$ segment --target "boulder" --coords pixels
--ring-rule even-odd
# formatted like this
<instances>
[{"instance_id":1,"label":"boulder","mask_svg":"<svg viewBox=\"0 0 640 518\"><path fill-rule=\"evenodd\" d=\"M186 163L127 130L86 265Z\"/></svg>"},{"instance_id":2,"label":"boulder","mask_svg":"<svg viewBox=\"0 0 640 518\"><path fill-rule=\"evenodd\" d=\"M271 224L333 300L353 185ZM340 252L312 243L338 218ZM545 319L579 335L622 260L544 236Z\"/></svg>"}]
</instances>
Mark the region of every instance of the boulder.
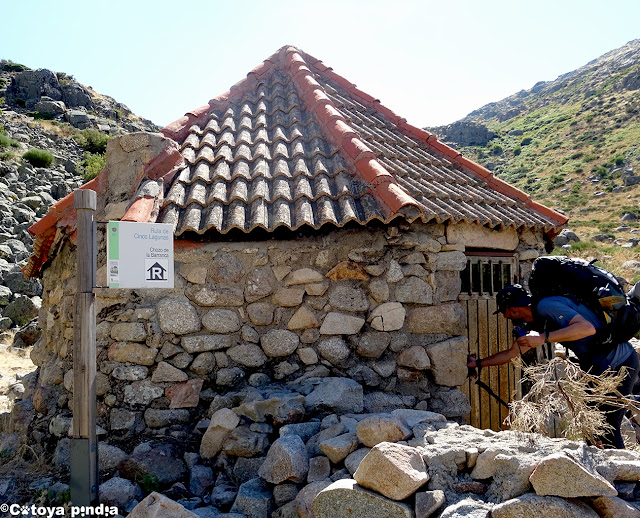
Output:
<instances>
[{"instance_id":1,"label":"boulder","mask_svg":"<svg viewBox=\"0 0 640 518\"><path fill-rule=\"evenodd\" d=\"M163 409L147 408L144 413L144 419L147 426L151 428L161 428L177 424L187 424L190 418L189 411L185 409Z\"/></svg>"},{"instance_id":2,"label":"boulder","mask_svg":"<svg viewBox=\"0 0 640 518\"><path fill-rule=\"evenodd\" d=\"M312 504L318 494L324 489L331 485L330 481L322 480L324 481L313 482L301 489L297 494L294 501L297 513L300 518L319 518L313 513Z\"/></svg>"},{"instance_id":3,"label":"boulder","mask_svg":"<svg viewBox=\"0 0 640 518\"><path fill-rule=\"evenodd\" d=\"M332 337L321 340L317 346L319 354L333 365L338 365L349 357L351 350L344 340L338 336L332 336Z\"/></svg>"},{"instance_id":4,"label":"boulder","mask_svg":"<svg viewBox=\"0 0 640 518\"><path fill-rule=\"evenodd\" d=\"M211 418L209 425L202 439L200 446L200 454L203 459L209 459L215 456L222 448L224 441L230 433L233 430L238 426L240 419L238 415L228 408L222 408L214 413Z\"/></svg>"},{"instance_id":5,"label":"boulder","mask_svg":"<svg viewBox=\"0 0 640 518\"><path fill-rule=\"evenodd\" d=\"M290 273L285 277L284 281L286 286L289 286L303 284L315 283L324 281L323 275L315 270L308 268L303 268L294 271Z\"/></svg>"},{"instance_id":6,"label":"boulder","mask_svg":"<svg viewBox=\"0 0 640 518\"><path fill-rule=\"evenodd\" d=\"M245 283L244 296L247 302L251 303L261 299L273 293L276 280L271 268L267 267L263 267L259 268L256 268L248 274Z\"/></svg>"},{"instance_id":7,"label":"boulder","mask_svg":"<svg viewBox=\"0 0 640 518\"><path fill-rule=\"evenodd\" d=\"M375 446L360 463L358 468L354 475L354 479L362 486L373 490L393 500L402 500L410 496L430 479L423 458L415 448L398 444L384 442Z\"/></svg>"},{"instance_id":8,"label":"boulder","mask_svg":"<svg viewBox=\"0 0 640 518\"><path fill-rule=\"evenodd\" d=\"M594 499L590 502L601 518L636 518L640 517L640 503L636 502L628 502L617 497L609 496L603 496Z\"/></svg>"},{"instance_id":9,"label":"boulder","mask_svg":"<svg viewBox=\"0 0 640 518\"><path fill-rule=\"evenodd\" d=\"M109 506L115 506L123 509L130 501L134 500L140 491L140 488L134 483L126 479L118 477L114 477L100 484L99 489L99 502Z\"/></svg>"},{"instance_id":10,"label":"boulder","mask_svg":"<svg viewBox=\"0 0 640 518\"><path fill-rule=\"evenodd\" d=\"M427 282L417 277L412 276L404 279L397 284L395 290L395 297L398 302L413 304L432 304L433 300L433 290Z\"/></svg>"},{"instance_id":11,"label":"boulder","mask_svg":"<svg viewBox=\"0 0 640 518\"><path fill-rule=\"evenodd\" d=\"M129 385L125 386L124 391L124 403L131 405L148 405L152 401L164 395L164 388L160 385L154 383L149 380L144 380L140 381L136 381Z\"/></svg>"},{"instance_id":12,"label":"boulder","mask_svg":"<svg viewBox=\"0 0 640 518\"><path fill-rule=\"evenodd\" d=\"M429 369L431 365L430 359L424 347L416 345L402 351L398 354L397 361L397 365L399 366L417 370L422 370Z\"/></svg>"},{"instance_id":13,"label":"boulder","mask_svg":"<svg viewBox=\"0 0 640 518\"><path fill-rule=\"evenodd\" d=\"M409 505L391 500L358 485L354 479L343 479L335 482L318 493L312 504L312 517L317 518L337 518L341 517L362 518L413 518L414 514L412 509ZM308 513L303 516L310 516Z\"/></svg>"},{"instance_id":14,"label":"boulder","mask_svg":"<svg viewBox=\"0 0 640 518\"><path fill-rule=\"evenodd\" d=\"M232 284L241 281L244 275L244 267L242 262L235 255L227 252L219 251L209 266L207 274L210 281L216 283Z\"/></svg>"},{"instance_id":15,"label":"boulder","mask_svg":"<svg viewBox=\"0 0 640 518\"><path fill-rule=\"evenodd\" d=\"M158 350L136 342L115 342L108 348L108 359L112 361L123 363L131 363L146 366L150 366L154 365Z\"/></svg>"},{"instance_id":16,"label":"boulder","mask_svg":"<svg viewBox=\"0 0 640 518\"><path fill-rule=\"evenodd\" d=\"M618 495L616 489L606 479L596 472L590 471L581 464L563 453L554 453L542 459L529 478L532 485L537 494L541 496L552 495L566 498L612 496Z\"/></svg>"},{"instance_id":17,"label":"boulder","mask_svg":"<svg viewBox=\"0 0 640 518\"><path fill-rule=\"evenodd\" d=\"M189 483L189 491L194 495L198 497L203 497L208 493L214 482L214 477L212 468L205 466L196 464L190 468Z\"/></svg>"},{"instance_id":18,"label":"boulder","mask_svg":"<svg viewBox=\"0 0 640 518\"><path fill-rule=\"evenodd\" d=\"M202 325L209 331L213 333L226 334L235 332L240 330L241 326L240 320L236 311L225 309L215 309L209 311L202 316Z\"/></svg>"},{"instance_id":19,"label":"boulder","mask_svg":"<svg viewBox=\"0 0 640 518\"><path fill-rule=\"evenodd\" d=\"M163 332L181 335L198 332L201 327L200 319L194 306L187 300L183 298L164 298L159 301L156 308L160 327Z\"/></svg>"},{"instance_id":20,"label":"boulder","mask_svg":"<svg viewBox=\"0 0 640 518\"><path fill-rule=\"evenodd\" d=\"M542 516L546 516L556 518L599 518L598 514L590 507L585 503L578 501L571 501L561 498L553 496L541 496L529 493L514 499L508 500L493 507L491 514L492 518L538 518Z\"/></svg>"},{"instance_id":21,"label":"boulder","mask_svg":"<svg viewBox=\"0 0 640 518\"><path fill-rule=\"evenodd\" d=\"M329 312L325 318L320 328L320 334L331 335L345 334L350 335L357 334L365 323L364 318L357 317L336 312Z\"/></svg>"},{"instance_id":22,"label":"boulder","mask_svg":"<svg viewBox=\"0 0 640 518\"><path fill-rule=\"evenodd\" d=\"M191 285L186 288L185 295L199 306L210 307L241 307L244 303L244 294L242 288L234 286L216 285L206 285Z\"/></svg>"},{"instance_id":23,"label":"boulder","mask_svg":"<svg viewBox=\"0 0 640 518\"><path fill-rule=\"evenodd\" d=\"M331 287L329 291L329 302L333 308L341 311L354 312L363 312L369 309L369 301L365 291L350 284L339 283Z\"/></svg>"},{"instance_id":24,"label":"boulder","mask_svg":"<svg viewBox=\"0 0 640 518\"><path fill-rule=\"evenodd\" d=\"M314 389L310 394L305 397L305 407L316 411L342 414L343 413L357 413L362 412L364 406L363 393L363 389L361 385L354 381L346 378L324 378L321 384Z\"/></svg>"},{"instance_id":25,"label":"boulder","mask_svg":"<svg viewBox=\"0 0 640 518\"><path fill-rule=\"evenodd\" d=\"M416 518L428 518L434 514L445 502L445 495L443 491L439 490L432 491L418 492L415 496L415 508Z\"/></svg>"},{"instance_id":26,"label":"boulder","mask_svg":"<svg viewBox=\"0 0 640 518\"><path fill-rule=\"evenodd\" d=\"M431 370L435 383L440 385L452 387L463 385L468 375L466 364L466 360L468 352L467 347L467 338L460 336L444 341L428 345L426 351L430 360L431 366Z\"/></svg>"},{"instance_id":27,"label":"boulder","mask_svg":"<svg viewBox=\"0 0 640 518\"><path fill-rule=\"evenodd\" d=\"M407 314L405 325L408 332L420 334L438 334L461 335L465 333L464 313L462 307L457 303L448 303L435 306L423 307L411 309Z\"/></svg>"},{"instance_id":28,"label":"boulder","mask_svg":"<svg viewBox=\"0 0 640 518\"><path fill-rule=\"evenodd\" d=\"M489 516L494 517L488 513L492 509L492 505L480 500L472 498L464 498L464 499L446 507L439 516L439 518L488 518ZM512 518L521 518L515 516Z\"/></svg>"},{"instance_id":29,"label":"boulder","mask_svg":"<svg viewBox=\"0 0 640 518\"><path fill-rule=\"evenodd\" d=\"M279 306L286 307L296 307L302 303L305 290L303 287L296 287L292 288L281 288L275 291L275 292L272 296L273 303Z\"/></svg>"},{"instance_id":30,"label":"boulder","mask_svg":"<svg viewBox=\"0 0 640 518\"><path fill-rule=\"evenodd\" d=\"M298 483L304 482L307 476L309 469L309 456L305 445L301 438L297 435L285 435L276 440L272 445L268 452L265 460L258 473L262 478L271 483L278 484L287 481Z\"/></svg>"},{"instance_id":31,"label":"boulder","mask_svg":"<svg viewBox=\"0 0 640 518\"><path fill-rule=\"evenodd\" d=\"M166 387L165 392L166 397L170 400L170 409L189 408L193 408L197 407L200 399L200 394L204 381L203 379L192 379L181 383L176 383L170 386Z\"/></svg>"},{"instance_id":32,"label":"boulder","mask_svg":"<svg viewBox=\"0 0 640 518\"><path fill-rule=\"evenodd\" d=\"M232 337L228 335L215 334L213 335L198 335L186 336L181 338L181 345L186 352L191 354L203 352L220 350L229 348L232 344Z\"/></svg>"},{"instance_id":33,"label":"boulder","mask_svg":"<svg viewBox=\"0 0 640 518\"><path fill-rule=\"evenodd\" d=\"M320 325L316 316L312 310L307 305L303 305L296 311L287 324L287 329L294 331L300 331L305 329L318 328Z\"/></svg>"},{"instance_id":34,"label":"boulder","mask_svg":"<svg viewBox=\"0 0 640 518\"><path fill-rule=\"evenodd\" d=\"M368 318L371 323L371 327L379 331L393 331L401 329L404 325L406 314L406 310L402 304L398 302L387 302L376 307L371 313Z\"/></svg>"},{"instance_id":35,"label":"boulder","mask_svg":"<svg viewBox=\"0 0 640 518\"><path fill-rule=\"evenodd\" d=\"M110 334L113 339L120 342L144 342L148 335L145 325L139 322L133 323L129 322L123 323L115 323L111 328Z\"/></svg>"},{"instance_id":36,"label":"boulder","mask_svg":"<svg viewBox=\"0 0 640 518\"><path fill-rule=\"evenodd\" d=\"M266 363L268 359L261 348L258 345L246 343L235 346L227 350L227 353L230 359L241 365L248 367L260 367Z\"/></svg>"},{"instance_id":37,"label":"boulder","mask_svg":"<svg viewBox=\"0 0 640 518\"><path fill-rule=\"evenodd\" d=\"M261 339L261 346L267 356L271 358L274 357L281 357L290 355L296 350L300 342L298 335L288 330L276 329L272 329L265 334Z\"/></svg>"},{"instance_id":38,"label":"boulder","mask_svg":"<svg viewBox=\"0 0 640 518\"><path fill-rule=\"evenodd\" d=\"M183 506L163 495L156 492L152 492L133 509L127 518L198 518L198 515L188 510Z\"/></svg>"},{"instance_id":39,"label":"boulder","mask_svg":"<svg viewBox=\"0 0 640 518\"><path fill-rule=\"evenodd\" d=\"M237 513L249 518L264 518L271 515L272 507L272 494L264 480L260 478L255 478L242 484L239 489L237 496L229 513Z\"/></svg>"},{"instance_id":40,"label":"boulder","mask_svg":"<svg viewBox=\"0 0 640 518\"><path fill-rule=\"evenodd\" d=\"M356 434L352 433L346 433L319 443L318 447L322 453L328 457L334 464L337 464L344 460L347 456L358 448L358 438Z\"/></svg>"},{"instance_id":41,"label":"boulder","mask_svg":"<svg viewBox=\"0 0 640 518\"><path fill-rule=\"evenodd\" d=\"M188 375L181 370L163 361L159 362L153 374L151 379L153 383L172 382L180 382L188 380Z\"/></svg>"},{"instance_id":42,"label":"boulder","mask_svg":"<svg viewBox=\"0 0 640 518\"><path fill-rule=\"evenodd\" d=\"M156 478L160 487L167 487L186 476L187 472L187 467L181 459L176 458L176 451L172 446L165 444L160 444L152 448L148 451L133 454L119 463L118 468L121 475L130 480L140 480L147 476Z\"/></svg>"},{"instance_id":43,"label":"boulder","mask_svg":"<svg viewBox=\"0 0 640 518\"><path fill-rule=\"evenodd\" d=\"M396 442L405 440L411 436L411 432L403 423L396 419L384 417L371 417L362 420L357 425L357 437L364 445L371 448L382 442Z\"/></svg>"},{"instance_id":44,"label":"boulder","mask_svg":"<svg viewBox=\"0 0 640 518\"><path fill-rule=\"evenodd\" d=\"M446 232L447 242L452 243L463 243L467 248L474 247L489 248L497 250L505 250L510 251L515 250L519 243L517 231L514 227L502 228L495 230L477 224L469 223L458 223L454 225L447 225Z\"/></svg>"}]
</instances>

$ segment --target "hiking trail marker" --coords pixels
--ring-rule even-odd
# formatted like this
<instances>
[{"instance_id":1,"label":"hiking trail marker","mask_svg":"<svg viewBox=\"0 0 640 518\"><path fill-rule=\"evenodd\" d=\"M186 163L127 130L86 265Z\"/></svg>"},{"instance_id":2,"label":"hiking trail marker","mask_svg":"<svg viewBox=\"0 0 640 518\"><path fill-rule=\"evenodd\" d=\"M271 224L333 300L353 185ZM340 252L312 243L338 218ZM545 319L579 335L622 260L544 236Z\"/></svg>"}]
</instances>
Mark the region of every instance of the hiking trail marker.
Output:
<instances>
[{"instance_id":1,"label":"hiking trail marker","mask_svg":"<svg viewBox=\"0 0 640 518\"><path fill-rule=\"evenodd\" d=\"M70 446L70 483L71 501L74 506L97 505L99 496L99 478L98 445L96 430L96 316L95 301L97 250L96 225L93 219L97 204L97 193L88 189L76 189L74 193L74 207L77 211L77 258L76 291L74 303L73 378L74 387L72 436ZM110 221L107 225L107 284L109 288L174 288L174 243L173 226L165 224Z\"/></svg>"},{"instance_id":2,"label":"hiking trail marker","mask_svg":"<svg viewBox=\"0 0 640 518\"><path fill-rule=\"evenodd\" d=\"M109 288L174 288L174 267L173 226L169 224L109 221L107 227L107 248L108 266L107 279Z\"/></svg>"}]
</instances>

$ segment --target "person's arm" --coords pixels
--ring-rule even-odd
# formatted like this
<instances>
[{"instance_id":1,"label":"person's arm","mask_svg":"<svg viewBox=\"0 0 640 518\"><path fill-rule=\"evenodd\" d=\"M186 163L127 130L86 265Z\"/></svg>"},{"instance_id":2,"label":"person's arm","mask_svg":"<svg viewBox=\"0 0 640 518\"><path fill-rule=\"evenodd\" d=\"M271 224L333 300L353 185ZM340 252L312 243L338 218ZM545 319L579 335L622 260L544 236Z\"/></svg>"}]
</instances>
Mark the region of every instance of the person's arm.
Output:
<instances>
[{"instance_id":1,"label":"person's arm","mask_svg":"<svg viewBox=\"0 0 640 518\"><path fill-rule=\"evenodd\" d=\"M502 365L508 363L516 357L532 348L530 346L522 344L520 341L530 335L526 335L514 341L510 348L481 359L469 358L467 366L473 368L477 368L479 360L482 367ZM536 335L538 334L532 331L532 335ZM542 337L542 343L544 343L544 337Z\"/></svg>"},{"instance_id":2,"label":"person's arm","mask_svg":"<svg viewBox=\"0 0 640 518\"><path fill-rule=\"evenodd\" d=\"M494 354L480 360L481 366L493 366L502 365L509 362L517 356L542 345L546 342L544 335L534 332L530 333L517 339L509 349ZM595 327L583 317L580 315L575 315L571 320L567 327L553 331L548 334L548 341L555 342L572 341L594 335L596 331ZM478 360L472 358L468 360L467 367L476 368Z\"/></svg>"},{"instance_id":3,"label":"person's arm","mask_svg":"<svg viewBox=\"0 0 640 518\"><path fill-rule=\"evenodd\" d=\"M548 333L548 342L566 342L578 340L596 334L596 329L592 324L579 314L576 314L570 321L568 326ZM523 347L526 346L528 349L537 347L545 343L545 335L535 334L529 334L518 339L518 344Z\"/></svg>"}]
</instances>

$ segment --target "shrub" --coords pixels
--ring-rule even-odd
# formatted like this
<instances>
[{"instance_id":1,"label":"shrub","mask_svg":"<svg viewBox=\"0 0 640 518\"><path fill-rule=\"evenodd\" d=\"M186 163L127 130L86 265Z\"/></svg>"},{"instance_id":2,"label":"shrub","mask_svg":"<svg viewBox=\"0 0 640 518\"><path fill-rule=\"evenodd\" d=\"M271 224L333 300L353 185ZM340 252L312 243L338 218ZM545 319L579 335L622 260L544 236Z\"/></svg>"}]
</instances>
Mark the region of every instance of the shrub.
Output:
<instances>
[{"instance_id":1,"label":"shrub","mask_svg":"<svg viewBox=\"0 0 640 518\"><path fill-rule=\"evenodd\" d=\"M2 69L3 71L12 72L21 72L27 70L29 70L29 68L23 65L8 60L8 61L2 63Z\"/></svg>"},{"instance_id":2,"label":"shrub","mask_svg":"<svg viewBox=\"0 0 640 518\"><path fill-rule=\"evenodd\" d=\"M23 159L27 161L32 165L36 167L49 167L53 163L54 159L53 155L49 152L45 150L35 149L31 149L23 155Z\"/></svg>"},{"instance_id":3,"label":"shrub","mask_svg":"<svg viewBox=\"0 0 640 518\"><path fill-rule=\"evenodd\" d=\"M516 156L520 155L522 150L520 146L518 146L513 149L513 154Z\"/></svg>"},{"instance_id":4,"label":"shrub","mask_svg":"<svg viewBox=\"0 0 640 518\"><path fill-rule=\"evenodd\" d=\"M105 153L108 139L111 137L95 129L85 129L74 137L77 143L86 151L90 153Z\"/></svg>"},{"instance_id":5,"label":"shrub","mask_svg":"<svg viewBox=\"0 0 640 518\"><path fill-rule=\"evenodd\" d=\"M19 142L9 137L4 133L0 131L0 148L7 148L12 147L16 148L19 147Z\"/></svg>"},{"instance_id":6,"label":"shrub","mask_svg":"<svg viewBox=\"0 0 640 518\"><path fill-rule=\"evenodd\" d=\"M530 137L524 137L521 142L521 146L526 146L530 144L531 144L533 139Z\"/></svg>"},{"instance_id":7,"label":"shrub","mask_svg":"<svg viewBox=\"0 0 640 518\"><path fill-rule=\"evenodd\" d=\"M66 85L75 80L74 76L73 75L69 75L63 72L56 72L56 76L58 81L60 85Z\"/></svg>"},{"instance_id":8,"label":"shrub","mask_svg":"<svg viewBox=\"0 0 640 518\"><path fill-rule=\"evenodd\" d=\"M84 159L80 165L82 170L78 171L83 177L86 182L96 177L101 170L106 166L106 153L98 154L91 154L85 151Z\"/></svg>"},{"instance_id":9,"label":"shrub","mask_svg":"<svg viewBox=\"0 0 640 518\"><path fill-rule=\"evenodd\" d=\"M494 155L499 155L503 153L503 147L498 144L497 144L492 147L492 150L491 150Z\"/></svg>"}]
</instances>

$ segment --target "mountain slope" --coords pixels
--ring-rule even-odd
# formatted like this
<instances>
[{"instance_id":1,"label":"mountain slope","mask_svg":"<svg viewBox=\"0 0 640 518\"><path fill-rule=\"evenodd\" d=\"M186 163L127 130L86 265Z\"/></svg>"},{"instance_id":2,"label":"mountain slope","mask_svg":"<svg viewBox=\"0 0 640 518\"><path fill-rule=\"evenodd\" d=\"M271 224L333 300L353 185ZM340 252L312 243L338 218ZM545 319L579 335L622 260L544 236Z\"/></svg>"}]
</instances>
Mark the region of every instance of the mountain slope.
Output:
<instances>
[{"instance_id":1,"label":"mountain slope","mask_svg":"<svg viewBox=\"0 0 640 518\"><path fill-rule=\"evenodd\" d=\"M428 129L487 167L499 177L521 188L543 203L566 213L571 219L570 224L582 238L591 238L604 234L617 239L617 244L629 243L638 224L635 220L628 223L628 228L612 233L620 224L620 218L625 212L640 216L639 198L640 166L640 40L636 40L552 81L539 83L502 100L479 108L460 121L448 126Z\"/></svg>"}]
</instances>

